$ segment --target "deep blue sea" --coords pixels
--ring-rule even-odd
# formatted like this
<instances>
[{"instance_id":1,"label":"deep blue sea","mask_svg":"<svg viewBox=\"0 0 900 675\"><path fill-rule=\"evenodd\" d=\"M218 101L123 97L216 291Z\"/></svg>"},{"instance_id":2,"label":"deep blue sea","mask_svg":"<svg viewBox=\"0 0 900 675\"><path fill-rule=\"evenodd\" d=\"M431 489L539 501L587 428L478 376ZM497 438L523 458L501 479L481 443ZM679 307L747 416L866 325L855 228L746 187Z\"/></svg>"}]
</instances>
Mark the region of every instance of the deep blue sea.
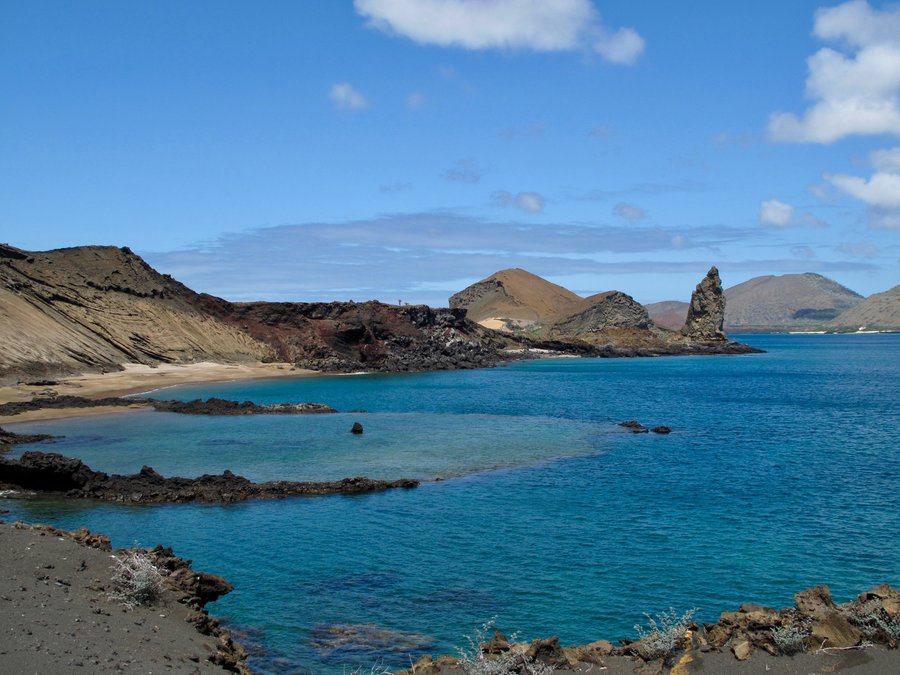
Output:
<instances>
[{"instance_id":1,"label":"deep blue sea","mask_svg":"<svg viewBox=\"0 0 900 675\"><path fill-rule=\"evenodd\" d=\"M64 434L65 440L41 448L79 457L98 470L130 474L149 464L165 475L191 476L228 469L253 479L332 479L353 475L423 478L420 488L353 497L299 498L228 505L132 507L45 499L0 501L8 519L87 528L110 535L115 546L168 544L202 570L223 575L235 585L235 592L210 606L256 650L251 665L265 673L341 673L346 666L382 664L404 668L422 652L452 653L477 626L496 615L498 628L526 639L557 634L565 644L631 637L644 612L699 607L698 617L709 621L745 602L790 606L794 591L826 582L839 602L882 582L900 585L900 335L774 335L741 337L769 352L742 356L635 359L564 359L522 362L490 370L394 375L361 375L211 384L158 391L160 398L222 397L263 403L314 401L351 413L293 417L208 418L141 412L5 426L13 431ZM633 419L674 429L671 435L633 434L614 423ZM334 624L345 625L342 643L329 639ZM362 437L348 433L354 420L366 427Z\"/></svg>"}]
</instances>

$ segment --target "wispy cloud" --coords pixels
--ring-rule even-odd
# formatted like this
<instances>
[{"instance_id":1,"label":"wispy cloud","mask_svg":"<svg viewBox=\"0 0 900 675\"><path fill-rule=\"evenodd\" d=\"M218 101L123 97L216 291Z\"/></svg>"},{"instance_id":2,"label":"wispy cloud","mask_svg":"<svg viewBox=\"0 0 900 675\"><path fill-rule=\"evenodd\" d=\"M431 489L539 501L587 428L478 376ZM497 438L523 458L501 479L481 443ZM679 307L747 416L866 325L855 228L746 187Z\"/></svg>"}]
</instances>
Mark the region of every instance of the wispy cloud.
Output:
<instances>
[{"instance_id":1,"label":"wispy cloud","mask_svg":"<svg viewBox=\"0 0 900 675\"><path fill-rule=\"evenodd\" d=\"M613 213L619 217L631 222L636 222L644 219L647 215L644 209L632 203L620 202L613 209Z\"/></svg>"},{"instance_id":2,"label":"wispy cloud","mask_svg":"<svg viewBox=\"0 0 900 675\"><path fill-rule=\"evenodd\" d=\"M405 101L406 106L411 109L419 109L425 106L427 100L425 94L416 90L406 96Z\"/></svg>"},{"instance_id":3,"label":"wispy cloud","mask_svg":"<svg viewBox=\"0 0 900 675\"><path fill-rule=\"evenodd\" d=\"M343 110L357 110L367 108L369 105L367 98L348 83L343 82L332 85L329 91L329 97L336 108Z\"/></svg>"},{"instance_id":4,"label":"wispy cloud","mask_svg":"<svg viewBox=\"0 0 900 675\"><path fill-rule=\"evenodd\" d=\"M514 194L507 191L495 191L490 198L493 205L501 207L514 207L526 213L535 214L543 212L545 204L544 198L539 194L535 192L521 192Z\"/></svg>"},{"instance_id":5,"label":"wispy cloud","mask_svg":"<svg viewBox=\"0 0 900 675\"><path fill-rule=\"evenodd\" d=\"M446 170L443 176L446 180L453 182L459 182L469 184L476 184L480 181L481 175L477 162L472 158L458 160L453 167Z\"/></svg>"},{"instance_id":6,"label":"wispy cloud","mask_svg":"<svg viewBox=\"0 0 900 675\"><path fill-rule=\"evenodd\" d=\"M821 49L807 60L809 71L806 83L806 94L814 103L800 116L785 112L771 114L768 127L769 137L773 141L829 143L851 135L891 134L900 136L900 5L887 5L883 10L873 9L866 0L851 0L835 7L819 9L815 15L813 34L821 40L830 42L845 49L845 53L829 47Z\"/></svg>"},{"instance_id":7,"label":"wispy cloud","mask_svg":"<svg viewBox=\"0 0 900 675\"><path fill-rule=\"evenodd\" d=\"M544 137L546 133L546 125L539 122L534 122L524 126L505 129L498 132L498 136L505 140L514 141L536 139Z\"/></svg>"},{"instance_id":8,"label":"wispy cloud","mask_svg":"<svg viewBox=\"0 0 900 675\"><path fill-rule=\"evenodd\" d=\"M645 40L632 28L611 29L605 26L591 0L479 0L475 2L468 0L354 0L356 11L366 19L369 26L391 35L400 35L422 44L477 50L498 49L522 49L543 52L587 50L593 51L609 62L620 64L633 64L644 50Z\"/></svg>"},{"instance_id":9,"label":"wispy cloud","mask_svg":"<svg viewBox=\"0 0 900 675\"><path fill-rule=\"evenodd\" d=\"M148 261L194 288L238 300L269 299L319 300L406 297L432 302L445 303L447 297L421 292L421 284L446 284L464 277L472 282L504 267L521 266L542 275L667 272L691 271L688 264L666 258L677 249L683 255L695 251L702 258L714 255L720 246L754 236L754 229L712 227L678 228L623 226L552 225L491 221L444 213L389 215L375 219L337 223L311 223L263 228L231 235L184 250L146 254ZM705 263L695 263L695 269L701 269Z\"/></svg>"}]
</instances>

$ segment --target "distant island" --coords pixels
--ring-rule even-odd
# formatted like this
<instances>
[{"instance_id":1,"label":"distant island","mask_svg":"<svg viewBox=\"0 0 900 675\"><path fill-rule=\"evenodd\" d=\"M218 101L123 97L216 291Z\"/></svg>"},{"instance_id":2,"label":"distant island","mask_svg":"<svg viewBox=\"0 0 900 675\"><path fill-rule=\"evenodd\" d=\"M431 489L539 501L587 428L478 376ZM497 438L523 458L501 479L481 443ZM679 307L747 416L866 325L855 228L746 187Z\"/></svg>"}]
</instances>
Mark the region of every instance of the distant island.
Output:
<instances>
[{"instance_id":1,"label":"distant island","mask_svg":"<svg viewBox=\"0 0 900 675\"><path fill-rule=\"evenodd\" d=\"M725 289L726 305L724 328L729 333L788 332L819 332L900 331L900 285L866 298L828 278L814 273L759 276ZM648 313L657 325L674 329L683 321L689 303L678 301L664 301L647 305Z\"/></svg>"}]
</instances>

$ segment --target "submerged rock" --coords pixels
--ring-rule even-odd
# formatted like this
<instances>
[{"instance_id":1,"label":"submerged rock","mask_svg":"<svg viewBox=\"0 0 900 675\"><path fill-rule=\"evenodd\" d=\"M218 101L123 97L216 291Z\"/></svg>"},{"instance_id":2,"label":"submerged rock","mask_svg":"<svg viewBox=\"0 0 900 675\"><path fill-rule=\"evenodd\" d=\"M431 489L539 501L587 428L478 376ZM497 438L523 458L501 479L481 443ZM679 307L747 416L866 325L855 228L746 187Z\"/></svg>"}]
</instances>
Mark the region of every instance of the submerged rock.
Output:
<instances>
[{"instance_id":1,"label":"submerged rock","mask_svg":"<svg viewBox=\"0 0 900 675\"><path fill-rule=\"evenodd\" d=\"M359 422L354 422L351 428L351 433L356 435L363 434L364 430L362 424Z\"/></svg>"}]
</instances>

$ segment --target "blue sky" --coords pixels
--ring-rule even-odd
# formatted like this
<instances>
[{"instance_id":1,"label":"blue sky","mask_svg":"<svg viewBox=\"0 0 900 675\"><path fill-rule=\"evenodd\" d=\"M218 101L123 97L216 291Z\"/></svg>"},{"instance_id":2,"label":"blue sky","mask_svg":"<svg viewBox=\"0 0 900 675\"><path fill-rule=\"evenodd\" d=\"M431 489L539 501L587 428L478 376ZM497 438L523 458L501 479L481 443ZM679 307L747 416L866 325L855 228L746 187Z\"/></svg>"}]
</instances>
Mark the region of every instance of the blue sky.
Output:
<instances>
[{"instance_id":1,"label":"blue sky","mask_svg":"<svg viewBox=\"0 0 900 675\"><path fill-rule=\"evenodd\" d=\"M686 298L710 265L717 264L727 286L761 274L818 271L866 295L900 283L900 4L873 2L782 2L543 0L354 0L155 2L9 0L0 7L0 240L31 250L90 244L129 245L155 266L199 290L236 300L398 299L442 305L451 293L499 269L520 266L585 294L616 288L644 302Z\"/></svg>"}]
</instances>

